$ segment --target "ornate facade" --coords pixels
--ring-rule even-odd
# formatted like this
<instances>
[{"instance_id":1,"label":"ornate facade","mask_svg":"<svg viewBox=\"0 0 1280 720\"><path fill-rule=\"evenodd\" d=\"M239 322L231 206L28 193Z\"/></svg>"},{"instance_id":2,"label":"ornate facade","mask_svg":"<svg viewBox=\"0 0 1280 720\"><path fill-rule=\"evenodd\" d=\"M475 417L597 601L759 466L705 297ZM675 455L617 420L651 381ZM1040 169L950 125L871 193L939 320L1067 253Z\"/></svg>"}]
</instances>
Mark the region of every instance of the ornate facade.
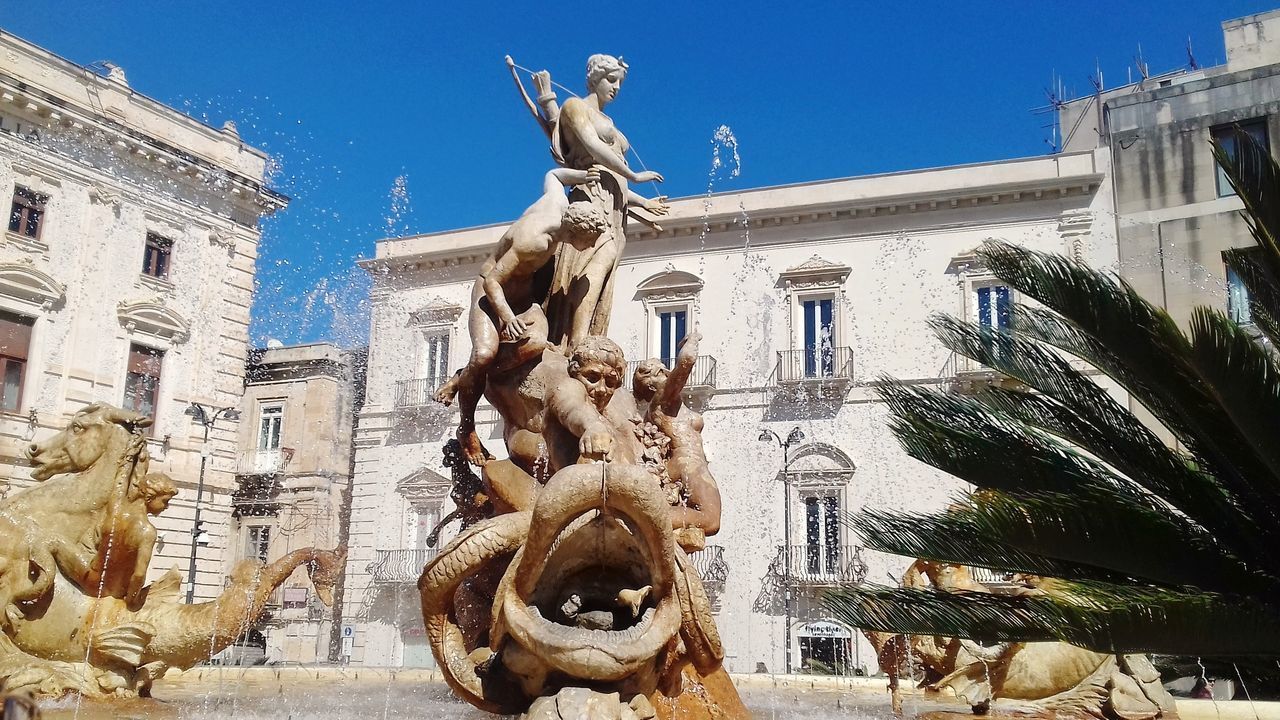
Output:
<instances>
[{"instance_id":1,"label":"ornate facade","mask_svg":"<svg viewBox=\"0 0 1280 720\"><path fill-rule=\"evenodd\" d=\"M219 131L133 90L120 67L78 65L0 31L0 199L10 211L0 238L0 318L4 381L0 417L0 493L31 485L25 447L64 426L72 413L93 401L105 401L155 417L148 442L153 468L171 475L180 490L168 513L159 519L153 576L177 565L185 573L193 542L197 537L196 599L208 599L219 593L226 564L236 450L236 423L224 418L212 425L206 444L203 427L186 412L193 401L215 408L236 408L242 395L260 218L283 208L289 199L266 188L267 155L241 142L232 122ZM206 456L201 533L192 532L202 454Z\"/></svg>"},{"instance_id":2,"label":"ornate facade","mask_svg":"<svg viewBox=\"0 0 1280 720\"><path fill-rule=\"evenodd\" d=\"M951 313L991 323L1005 322L1013 296L972 260L972 251L989 237L1074 255L1098 266L1115 267L1117 255L1105 152L1084 152L751 190L675 200L659 231L638 226L630 233L615 286L611 333L632 363L647 357L671 358L680 336L695 329L703 335L698 363L686 389L686 401L705 415L705 450L725 501L722 528L693 559L708 581L731 672L874 669L874 653L858 634L824 616L819 605L821 591L839 581L886 580L901 573L900 561L865 551L838 521L841 514L867 506L929 509L945 502L958 485L905 456L890 433L874 385L883 375L963 389L1001 378L951 359L925 325L930 314ZM427 536L448 510L449 472L442 466L440 448L456 424L456 415L431 401L432 390L466 361L469 349L464 314L481 259L507 226L500 225L381 241L375 258L361 263L375 277L367 394L356 437L356 471L344 622L352 624L351 662L373 665L424 665L430 662L414 586L423 563L435 552ZM501 450L499 419L482 405L477 420L489 449Z\"/></svg>"}]
</instances>

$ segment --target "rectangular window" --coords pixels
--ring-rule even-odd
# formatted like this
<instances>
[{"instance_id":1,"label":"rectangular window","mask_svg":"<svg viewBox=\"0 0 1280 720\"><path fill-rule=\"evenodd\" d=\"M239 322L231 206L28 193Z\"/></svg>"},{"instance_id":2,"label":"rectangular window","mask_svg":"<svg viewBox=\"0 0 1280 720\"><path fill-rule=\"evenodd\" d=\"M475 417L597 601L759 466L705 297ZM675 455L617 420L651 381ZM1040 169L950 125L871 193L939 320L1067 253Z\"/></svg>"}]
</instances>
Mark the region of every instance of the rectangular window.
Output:
<instances>
[{"instance_id":1,"label":"rectangular window","mask_svg":"<svg viewBox=\"0 0 1280 720\"><path fill-rule=\"evenodd\" d=\"M22 186L17 186L14 191L8 228L12 232L33 239L39 239L48 197L34 192Z\"/></svg>"},{"instance_id":2,"label":"rectangular window","mask_svg":"<svg viewBox=\"0 0 1280 720\"><path fill-rule=\"evenodd\" d=\"M430 547L427 542L431 533L439 523L440 517L440 506L434 506L416 508L411 510L414 525L413 532L413 547L418 550L426 550Z\"/></svg>"},{"instance_id":3,"label":"rectangular window","mask_svg":"<svg viewBox=\"0 0 1280 720\"><path fill-rule=\"evenodd\" d=\"M259 560L264 563L268 562L270 547L270 526L260 525L252 525L247 527L245 551L244 558L251 558Z\"/></svg>"},{"instance_id":4,"label":"rectangular window","mask_svg":"<svg viewBox=\"0 0 1280 720\"><path fill-rule=\"evenodd\" d=\"M1214 128L1210 131L1212 138L1220 143L1228 156L1234 159L1237 151L1236 140L1236 129L1248 135L1265 150L1269 151L1269 142L1265 117ZM1234 194L1225 171L1222 167L1214 162L1218 197L1230 196Z\"/></svg>"},{"instance_id":5,"label":"rectangular window","mask_svg":"<svg viewBox=\"0 0 1280 720\"><path fill-rule=\"evenodd\" d=\"M130 347L128 370L125 382L124 408L154 419L158 396L158 389L160 381L164 352L159 350L132 343Z\"/></svg>"},{"instance_id":6,"label":"rectangular window","mask_svg":"<svg viewBox=\"0 0 1280 720\"><path fill-rule=\"evenodd\" d=\"M834 347L835 343L833 319L834 298L803 300L804 377L830 377L834 375Z\"/></svg>"},{"instance_id":7,"label":"rectangular window","mask_svg":"<svg viewBox=\"0 0 1280 720\"><path fill-rule=\"evenodd\" d=\"M16 314L0 311L0 377L3 383L0 399L0 410L11 412L18 412L21 406L21 395L34 320Z\"/></svg>"},{"instance_id":8,"label":"rectangular window","mask_svg":"<svg viewBox=\"0 0 1280 720\"><path fill-rule=\"evenodd\" d=\"M281 446L281 433L284 407L282 403L261 404L259 415L260 419L258 441L258 451L271 451L278 450Z\"/></svg>"},{"instance_id":9,"label":"rectangular window","mask_svg":"<svg viewBox=\"0 0 1280 720\"><path fill-rule=\"evenodd\" d=\"M841 548L839 542L840 504L838 496L830 496L805 498L806 542L805 552L807 571L812 574L833 574L838 572L841 559Z\"/></svg>"},{"instance_id":10,"label":"rectangular window","mask_svg":"<svg viewBox=\"0 0 1280 720\"><path fill-rule=\"evenodd\" d=\"M1238 274L1228 265L1226 272L1227 284L1227 298L1228 314L1231 320L1240 325L1252 324L1251 310L1249 304L1249 295L1248 290Z\"/></svg>"},{"instance_id":11,"label":"rectangular window","mask_svg":"<svg viewBox=\"0 0 1280 720\"><path fill-rule=\"evenodd\" d=\"M430 381L426 383L429 387L428 393L432 392L448 378L449 369L449 335L445 333L424 336L422 355L422 371L420 376Z\"/></svg>"},{"instance_id":12,"label":"rectangular window","mask_svg":"<svg viewBox=\"0 0 1280 720\"><path fill-rule=\"evenodd\" d=\"M998 285L979 287L976 291L977 299L977 317L978 323L996 330L1007 330L1010 325L1011 296L1009 287Z\"/></svg>"},{"instance_id":13,"label":"rectangular window","mask_svg":"<svg viewBox=\"0 0 1280 720\"><path fill-rule=\"evenodd\" d=\"M660 360L669 368L673 366L680 342L687 333L687 309L679 309L659 310L658 314L660 338L659 343Z\"/></svg>"},{"instance_id":14,"label":"rectangular window","mask_svg":"<svg viewBox=\"0 0 1280 720\"><path fill-rule=\"evenodd\" d=\"M144 253L143 274L160 279L167 279L169 270L173 241L153 233L147 233Z\"/></svg>"}]
</instances>

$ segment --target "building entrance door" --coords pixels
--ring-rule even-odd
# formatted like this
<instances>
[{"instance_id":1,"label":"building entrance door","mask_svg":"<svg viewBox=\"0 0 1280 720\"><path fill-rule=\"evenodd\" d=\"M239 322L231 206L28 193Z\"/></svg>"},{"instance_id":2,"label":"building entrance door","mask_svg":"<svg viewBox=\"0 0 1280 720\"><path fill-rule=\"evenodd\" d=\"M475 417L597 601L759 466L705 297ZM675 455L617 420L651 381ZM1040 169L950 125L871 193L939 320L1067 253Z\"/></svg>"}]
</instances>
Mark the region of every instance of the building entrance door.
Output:
<instances>
[{"instance_id":1,"label":"building entrance door","mask_svg":"<svg viewBox=\"0 0 1280 720\"><path fill-rule=\"evenodd\" d=\"M855 665L853 653L853 638L849 630L840 624L828 621L819 621L802 624L797 635L800 659L800 672L814 674L843 675L855 675Z\"/></svg>"}]
</instances>

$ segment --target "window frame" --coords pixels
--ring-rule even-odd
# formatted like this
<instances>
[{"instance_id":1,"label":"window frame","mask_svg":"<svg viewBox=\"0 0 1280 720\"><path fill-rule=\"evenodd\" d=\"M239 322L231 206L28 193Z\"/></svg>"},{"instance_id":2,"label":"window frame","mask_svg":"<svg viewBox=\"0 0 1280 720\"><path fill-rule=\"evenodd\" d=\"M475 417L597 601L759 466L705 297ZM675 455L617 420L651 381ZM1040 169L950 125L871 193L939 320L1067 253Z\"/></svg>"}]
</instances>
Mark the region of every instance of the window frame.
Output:
<instances>
[{"instance_id":1,"label":"window frame","mask_svg":"<svg viewBox=\"0 0 1280 720\"><path fill-rule=\"evenodd\" d=\"M152 429L158 416L160 400L160 387L163 375L165 350L138 343L130 343L128 352L122 402L122 408L146 415L136 399L143 393L150 393L151 412L148 416L153 420ZM154 360L139 360L138 365L143 371L135 370L135 354L148 355ZM148 374L142 364L154 361L155 365L155 374ZM150 387L146 387L147 378L154 382ZM131 392L134 396L134 402L130 402Z\"/></svg>"},{"instance_id":2,"label":"window frame","mask_svg":"<svg viewBox=\"0 0 1280 720\"><path fill-rule=\"evenodd\" d=\"M1267 117L1263 116L1210 127L1210 139L1218 141L1229 154L1233 157L1236 150L1234 142L1235 138L1234 134L1237 129L1241 131L1252 135L1251 130L1261 130L1261 143L1265 151L1270 154L1270 136ZM1214 157L1213 165L1215 176L1215 186L1217 198L1231 197L1235 194L1223 168Z\"/></svg>"},{"instance_id":3,"label":"window frame","mask_svg":"<svg viewBox=\"0 0 1280 720\"><path fill-rule=\"evenodd\" d=\"M838 369L836 365L836 349L842 347L842 291L837 288L819 289L795 292L792 299L795 334L792 348L803 352L803 378L823 378L834 377ZM825 327L821 323L821 305L822 301L830 301L831 306L829 324L824 325L830 328L830 353L823 358L819 352L821 347L820 328ZM810 302L814 302L818 325L816 329L819 335L814 337L812 347L809 342L808 333L809 325L805 306Z\"/></svg>"},{"instance_id":4,"label":"window frame","mask_svg":"<svg viewBox=\"0 0 1280 720\"><path fill-rule=\"evenodd\" d=\"M257 452L262 453L279 452L283 446L283 432L285 413L285 401L277 399L259 401L258 422L258 432L255 444ZM264 434L267 421L274 421L275 428L274 435L275 445L271 446L267 440L269 436Z\"/></svg>"},{"instance_id":5,"label":"window frame","mask_svg":"<svg viewBox=\"0 0 1280 720\"><path fill-rule=\"evenodd\" d=\"M31 241L39 242L43 231L50 197L45 194L39 193L23 185L15 184L11 199L11 206L10 217L7 227L8 232ZM34 232L29 231L34 224ZM17 228L13 227L17 220Z\"/></svg>"},{"instance_id":6,"label":"window frame","mask_svg":"<svg viewBox=\"0 0 1280 720\"><path fill-rule=\"evenodd\" d=\"M148 231L145 237L142 275L163 281L168 281L172 265L172 259L174 244L173 240L156 232Z\"/></svg>"},{"instance_id":7,"label":"window frame","mask_svg":"<svg viewBox=\"0 0 1280 720\"><path fill-rule=\"evenodd\" d=\"M244 527L244 541L242 545L242 559L257 559L265 564L270 562L270 555L273 530L273 525L266 523L246 523ZM254 539L257 532L258 537ZM261 536L265 533L265 538Z\"/></svg>"},{"instance_id":8,"label":"window frame","mask_svg":"<svg viewBox=\"0 0 1280 720\"><path fill-rule=\"evenodd\" d=\"M432 390L442 384L449 378L452 367L451 357L452 345L452 331L447 328L442 327L425 330L421 333L420 352L418 366L419 378L431 381Z\"/></svg>"},{"instance_id":9,"label":"window frame","mask_svg":"<svg viewBox=\"0 0 1280 720\"><path fill-rule=\"evenodd\" d=\"M675 358L678 354L680 341L693 330L694 310L692 301L653 303L649 305L650 327L652 328L647 356L658 359L669 368L673 366ZM664 355L663 350L664 336L662 318L664 314L672 314L672 330L675 336L668 353ZM683 313L683 334L679 333L676 315Z\"/></svg>"},{"instance_id":10,"label":"window frame","mask_svg":"<svg viewBox=\"0 0 1280 720\"><path fill-rule=\"evenodd\" d=\"M20 326L26 329L12 334L15 340L21 340L22 348L10 347L7 342L9 331L0 336L0 364L0 412L20 413L23 406L25 385L27 380L27 369L30 361L32 338L34 334L35 318L0 308L0 322L8 323L16 327ZM4 389L8 384L5 380L12 366L18 366L18 375L16 385L16 396L11 400L4 394Z\"/></svg>"}]
</instances>

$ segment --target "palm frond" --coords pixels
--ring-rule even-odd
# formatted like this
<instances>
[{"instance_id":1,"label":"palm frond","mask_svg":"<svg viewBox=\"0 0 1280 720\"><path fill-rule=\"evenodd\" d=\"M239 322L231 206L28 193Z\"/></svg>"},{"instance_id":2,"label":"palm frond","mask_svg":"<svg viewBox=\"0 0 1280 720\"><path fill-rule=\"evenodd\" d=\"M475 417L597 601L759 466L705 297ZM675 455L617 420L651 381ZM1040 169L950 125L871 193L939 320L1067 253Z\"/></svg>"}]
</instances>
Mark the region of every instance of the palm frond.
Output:
<instances>
[{"instance_id":1,"label":"palm frond","mask_svg":"<svg viewBox=\"0 0 1280 720\"><path fill-rule=\"evenodd\" d=\"M982 567L1000 571L1050 577L1086 578L1121 583L1126 579L1097 567L1068 562L1032 553L1005 543L998 536L983 532L982 528L970 518L951 513L933 514L899 513L866 511L849 519L849 525L868 548L883 552L949 563Z\"/></svg>"},{"instance_id":2,"label":"palm frond","mask_svg":"<svg viewBox=\"0 0 1280 720\"><path fill-rule=\"evenodd\" d=\"M1151 492L1209 528L1237 538L1245 547L1262 547L1272 541L1260 536L1255 523L1249 528L1240 527L1240 507L1210 474L1197 471L1182 457L1164 445L1157 436L1111 396L1062 357L1025 337L945 316L930 319L935 332L946 347L1023 382L1044 395L993 391L992 396L983 397L1000 411L1058 435L1109 463Z\"/></svg>"},{"instance_id":3,"label":"palm frond","mask_svg":"<svg viewBox=\"0 0 1280 720\"><path fill-rule=\"evenodd\" d=\"M946 593L929 590L867 586L829 591L824 600L829 611L838 619L858 627L881 631L966 638L982 641L1025 642L1058 640L1109 653L1159 653L1195 656L1208 646L1217 654L1229 656L1273 656L1280 639L1280 619L1272 607L1244 597L1095 583L1061 585L1064 595L1015 597L977 593Z\"/></svg>"}]
</instances>

